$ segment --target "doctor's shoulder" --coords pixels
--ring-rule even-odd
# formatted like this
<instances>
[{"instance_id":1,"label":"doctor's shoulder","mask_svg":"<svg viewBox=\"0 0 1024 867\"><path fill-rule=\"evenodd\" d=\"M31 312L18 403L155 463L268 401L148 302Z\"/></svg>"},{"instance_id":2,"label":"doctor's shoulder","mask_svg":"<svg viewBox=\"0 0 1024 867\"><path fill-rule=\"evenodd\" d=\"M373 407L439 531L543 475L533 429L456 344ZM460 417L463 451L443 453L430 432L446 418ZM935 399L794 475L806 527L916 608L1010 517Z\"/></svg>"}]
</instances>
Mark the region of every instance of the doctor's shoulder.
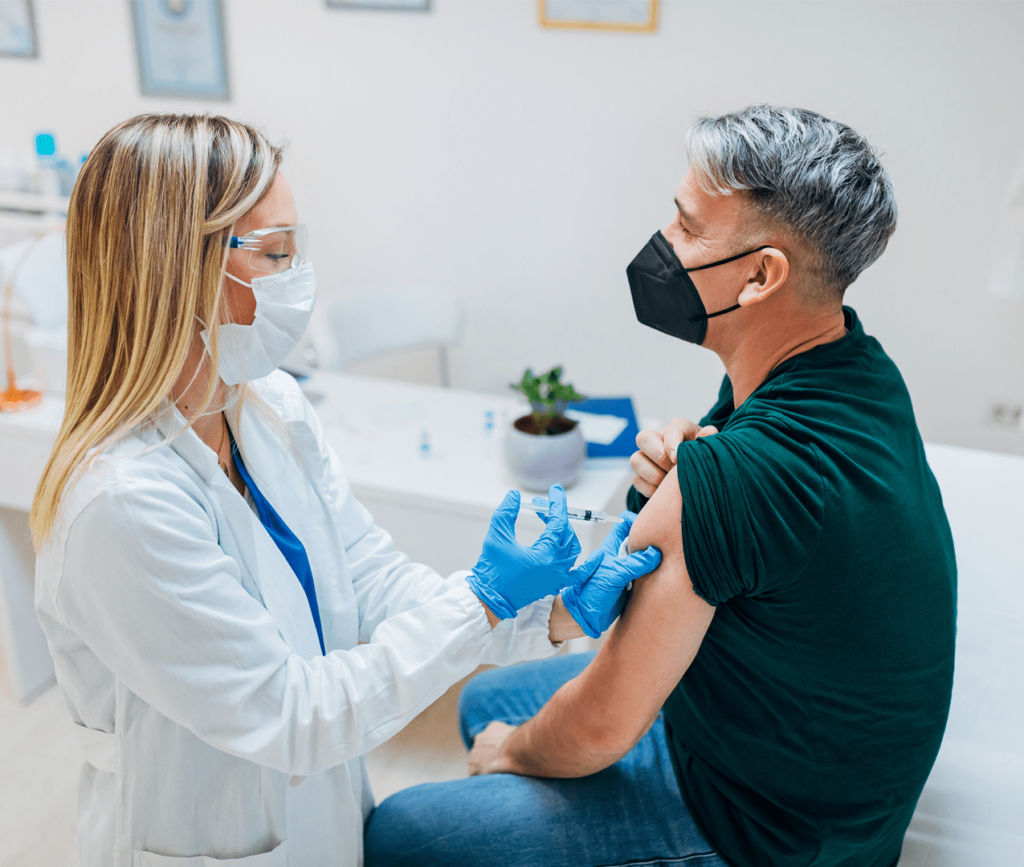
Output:
<instances>
[{"instance_id":1,"label":"doctor's shoulder","mask_svg":"<svg viewBox=\"0 0 1024 867\"><path fill-rule=\"evenodd\" d=\"M248 393L243 402L243 416L258 416L268 423L280 438L283 446L294 453L300 462L307 465L307 470L311 469L307 462L311 459L318 465L329 461L328 448L321 420L295 378L279 368L269 375L248 384ZM246 434L243 428L242 437Z\"/></svg>"},{"instance_id":2,"label":"doctor's shoulder","mask_svg":"<svg viewBox=\"0 0 1024 867\"><path fill-rule=\"evenodd\" d=\"M169 446L132 432L105 448L89 455L64 492L52 532L39 554L42 559L62 558L70 535L74 532L87 532L95 543L124 544L132 533L136 537L163 513L168 520L179 517L183 511L208 524L215 531L214 512L201 479Z\"/></svg>"},{"instance_id":3,"label":"doctor's shoulder","mask_svg":"<svg viewBox=\"0 0 1024 867\"><path fill-rule=\"evenodd\" d=\"M277 417L286 423L297 421L304 421L318 427L318 419L312 406L306 397L295 377L281 369L277 369L267 376L253 381L248 384L251 394Z\"/></svg>"}]
</instances>

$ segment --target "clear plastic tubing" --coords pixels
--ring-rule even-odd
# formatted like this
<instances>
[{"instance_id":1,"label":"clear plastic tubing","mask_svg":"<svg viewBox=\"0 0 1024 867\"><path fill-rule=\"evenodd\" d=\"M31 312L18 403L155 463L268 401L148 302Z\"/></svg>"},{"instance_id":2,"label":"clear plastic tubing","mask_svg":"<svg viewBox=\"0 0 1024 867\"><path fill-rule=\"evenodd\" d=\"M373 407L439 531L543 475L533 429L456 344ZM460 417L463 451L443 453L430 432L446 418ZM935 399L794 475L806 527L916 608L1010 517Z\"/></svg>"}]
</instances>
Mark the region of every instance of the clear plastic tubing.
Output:
<instances>
[{"instance_id":1,"label":"clear plastic tubing","mask_svg":"<svg viewBox=\"0 0 1024 867\"><path fill-rule=\"evenodd\" d=\"M568 507L568 517L572 520L601 523L616 523L623 522L621 518L608 515L604 512L573 507ZM527 509L540 514L547 514L549 510L549 501L544 500L542 503L526 502L521 503L521 508Z\"/></svg>"}]
</instances>

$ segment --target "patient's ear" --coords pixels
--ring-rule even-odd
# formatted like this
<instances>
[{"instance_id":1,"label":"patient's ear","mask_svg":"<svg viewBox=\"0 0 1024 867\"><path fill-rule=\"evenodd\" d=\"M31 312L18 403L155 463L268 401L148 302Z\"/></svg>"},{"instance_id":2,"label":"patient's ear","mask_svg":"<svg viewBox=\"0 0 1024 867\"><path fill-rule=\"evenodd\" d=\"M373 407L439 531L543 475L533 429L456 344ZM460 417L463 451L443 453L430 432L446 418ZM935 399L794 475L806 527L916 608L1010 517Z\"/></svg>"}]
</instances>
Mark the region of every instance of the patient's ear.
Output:
<instances>
[{"instance_id":1,"label":"patient's ear","mask_svg":"<svg viewBox=\"0 0 1024 867\"><path fill-rule=\"evenodd\" d=\"M779 249L769 247L752 254L756 268L749 276L737 300L740 306L746 307L759 302L770 296L785 283L789 276L790 264L787 255Z\"/></svg>"}]
</instances>

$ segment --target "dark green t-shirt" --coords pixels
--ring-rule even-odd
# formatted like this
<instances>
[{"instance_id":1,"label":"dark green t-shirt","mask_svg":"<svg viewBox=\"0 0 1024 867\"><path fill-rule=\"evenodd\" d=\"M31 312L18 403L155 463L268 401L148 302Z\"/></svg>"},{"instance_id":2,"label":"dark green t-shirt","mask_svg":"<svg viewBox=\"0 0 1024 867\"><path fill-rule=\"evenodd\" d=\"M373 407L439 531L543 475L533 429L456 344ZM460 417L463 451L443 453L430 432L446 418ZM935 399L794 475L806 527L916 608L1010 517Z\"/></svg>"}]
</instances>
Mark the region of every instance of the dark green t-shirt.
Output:
<instances>
[{"instance_id":1,"label":"dark green t-shirt","mask_svg":"<svg viewBox=\"0 0 1024 867\"><path fill-rule=\"evenodd\" d=\"M715 424L721 432L678 449L684 555L694 590L717 610L696 658L662 709L682 793L697 824L722 857L733 867L890 867L897 863L906 827L940 746L951 698L955 634L956 572L953 544L937 484L928 466L908 393L897 369L876 340L865 334L853 311L845 307L848 335L779 364L738 410L733 408L731 383L725 379L718 402L701 424ZM645 502L634 489L629 504L634 510Z\"/></svg>"}]
</instances>

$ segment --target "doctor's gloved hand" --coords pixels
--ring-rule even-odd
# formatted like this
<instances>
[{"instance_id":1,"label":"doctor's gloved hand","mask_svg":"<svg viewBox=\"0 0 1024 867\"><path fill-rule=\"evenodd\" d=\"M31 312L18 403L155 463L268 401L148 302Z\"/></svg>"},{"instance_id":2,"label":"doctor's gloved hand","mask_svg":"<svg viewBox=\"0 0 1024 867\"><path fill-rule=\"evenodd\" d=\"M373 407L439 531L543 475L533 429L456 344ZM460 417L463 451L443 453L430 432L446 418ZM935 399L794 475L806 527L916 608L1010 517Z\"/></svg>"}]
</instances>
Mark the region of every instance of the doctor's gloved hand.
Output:
<instances>
[{"instance_id":1,"label":"doctor's gloved hand","mask_svg":"<svg viewBox=\"0 0 1024 867\"><path fill-rule=\"evenodd\" d=\"M581 549L578 539L569 524L565 492L557 484L549 489L550 510L545 531L531 547L524 547L515 539L515 525L520 507L519 491L510 491L493 515L480 557L467 580L468 585L499 619L514 618L519 609L546 596L558 594L561 589L587 579L585 574L573 574L573 565Z\"/></svg>"},{"instance_id":2,"label":"doctor's gloved hand","mask_svg":"<svg viewBox=\"0 0 1024 867\"><path fill-rule=\"evenodd\" d=\"M624 522L616 525L603 542L574 572L574 578L579 573L587 576L584 583L576 583L563 590L561 596L566 608L586 634L592 638L598 638L620 614L626 602L628 584L656 569L662 560L661 552L653 546L620 558L618 552L629 533L637 514L623 511L620 515Z\"/></svg>"}]
</instances>

